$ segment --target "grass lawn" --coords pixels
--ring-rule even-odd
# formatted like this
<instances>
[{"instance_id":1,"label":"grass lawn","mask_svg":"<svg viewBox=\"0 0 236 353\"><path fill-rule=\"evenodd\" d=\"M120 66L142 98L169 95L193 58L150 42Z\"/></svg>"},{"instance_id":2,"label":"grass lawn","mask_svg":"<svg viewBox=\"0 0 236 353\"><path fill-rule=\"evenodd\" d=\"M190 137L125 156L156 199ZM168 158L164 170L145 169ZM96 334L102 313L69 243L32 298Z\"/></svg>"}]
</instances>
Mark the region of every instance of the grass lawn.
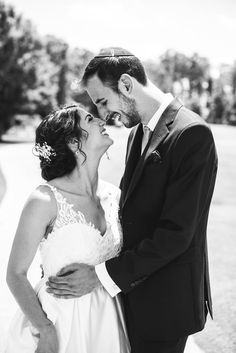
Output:
<instances>
[{"instance_id":1,"label":"grass lawn","mask_svg":"<svg viewBox=\"0 0 236 353\"><path fill-rule=\"evenodd\" d=\"M213 299L214 321L209 319L205 330L195 336L196 342L204 349L206 353L231 353L236 352L236 127L224 126L212 126L213 133L215 137L219 160L219 167L217 180L209 219L208 234L209 252L211 283Z\"/></svg>"}]
</instances>

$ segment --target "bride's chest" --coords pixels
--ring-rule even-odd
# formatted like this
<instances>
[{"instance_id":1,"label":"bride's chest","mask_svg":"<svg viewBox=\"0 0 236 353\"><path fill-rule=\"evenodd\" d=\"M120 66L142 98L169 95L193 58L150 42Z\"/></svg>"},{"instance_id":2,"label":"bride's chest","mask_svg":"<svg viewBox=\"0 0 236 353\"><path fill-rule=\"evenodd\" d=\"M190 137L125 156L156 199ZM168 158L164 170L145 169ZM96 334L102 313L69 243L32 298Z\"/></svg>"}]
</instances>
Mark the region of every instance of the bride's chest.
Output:
<instances>
[{"instance_id":1,"label":"bride's chest","mask_svg":"<svg viewBox=\"0 0 236 353\"><path fill-rule=\"evenodd\" d=\"M93 224L95 228L99 230L102 235L105 234L107 226L106 219L106 213L103 207L102 207L100 199L93 200L89 198L81 198L80 200L76 200L74 204L74 208L77 214L78 213L82 213L88 224Z\"/></svg>"},{"instance_id":2,"label":"bride's chest","mask_svg":"<svg viewBox=\"0 0 236 353\"><path fill-rule=\"evenodd\" d=\"M48 239L41 243L40 249L44 271L48 275L56 274L61 268L69 264L77 262L95 266L100 263L104 262L118 254L122 245L122 239L117 224L112 224L107 223L107 229L104 235L102 236L98 229L91 225L83 223L71 223L53 231L50 235Z\"/></svg>"}]
</instances>

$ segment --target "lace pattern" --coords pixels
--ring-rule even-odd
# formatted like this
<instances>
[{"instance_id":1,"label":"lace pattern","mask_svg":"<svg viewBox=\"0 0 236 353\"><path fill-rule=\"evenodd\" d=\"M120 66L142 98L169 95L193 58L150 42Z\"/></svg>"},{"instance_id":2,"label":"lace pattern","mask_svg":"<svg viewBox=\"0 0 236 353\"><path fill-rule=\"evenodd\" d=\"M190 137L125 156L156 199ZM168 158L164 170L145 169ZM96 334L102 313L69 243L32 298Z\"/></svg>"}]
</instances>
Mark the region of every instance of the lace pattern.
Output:
<instances>
[{"instance_id":1,"label":"lace pattern","mask_svg":"<svg viewBox=\"0 0 236 353\"><path fill-rule=\"evenodd\" d=\"M78 222L93 227L93 225L91 222L87 222L83 213L79 211L75 211L74 208L73 204L69 203L63 195L53 186L49 184L43 184L49 187L53 193L57 203L58 213L53 229L54 231L68 224L76 223Z\"/></svg>"},{"instance_id":2,"label":"lace pattern","mask_svg":"<svg viewBox=\"0 0 236 353\"><path fill-rule=\"evenodd\" d=\"M45 185L49 187L53 193L57 203L58 213L52 230L48 235L48 237L43 239L40 245L43 267L49 263L56 262L55 253L52 257L52 252L56 252L56 248L60 251L63 243L63 251L71 253L75 251L76 255L65 256L65 261L61 260L63 266L73 261L82 262L93 265L103 262L118 255L122 247L122 236L121 227L119 223L118 213L119 207L118 208L117 188L109 184L104 188L103 186L98 194L100 198L102 206L104 210L107 224L106 233L102 236L99 230L90 222L88 222L82 212L75 210L73 204L70 204L62 194L53 186L46 183ZM66 264L66 258L71 260ZM64 257L64 252L61 256Z\"/></svg>"}]
</instances>

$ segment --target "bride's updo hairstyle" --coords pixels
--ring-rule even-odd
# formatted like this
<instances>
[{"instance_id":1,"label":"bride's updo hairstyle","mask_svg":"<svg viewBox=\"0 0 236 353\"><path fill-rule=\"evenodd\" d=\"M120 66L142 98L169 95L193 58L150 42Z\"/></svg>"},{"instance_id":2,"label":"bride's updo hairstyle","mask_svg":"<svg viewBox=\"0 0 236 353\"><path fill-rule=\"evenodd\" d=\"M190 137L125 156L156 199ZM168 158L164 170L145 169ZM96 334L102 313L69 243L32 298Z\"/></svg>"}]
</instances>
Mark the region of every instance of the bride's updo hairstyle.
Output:
<instances>
[{"instance_id":1,"label":"bride's updo hairstyle","mask_svg":"<svg viewBox=\"0 0 236 353\"><path fill-rule=\"evenodd\" d=\"M38 156L40 160L40 165L42 178L49 181L55 178L70 174L74 169L76 165L76 159L73 151L68 147L68 143L72 142L74 139L78 140L78 148L86 160L86 156L81 147L81 140L82 136L87 137L87 132L80 127L80 117L77 105L73 105L69 106L66 106L53 112L44 118L36 130L36 137L34 151L33 149L34 154Z\"/></svg>"}]
</instances>

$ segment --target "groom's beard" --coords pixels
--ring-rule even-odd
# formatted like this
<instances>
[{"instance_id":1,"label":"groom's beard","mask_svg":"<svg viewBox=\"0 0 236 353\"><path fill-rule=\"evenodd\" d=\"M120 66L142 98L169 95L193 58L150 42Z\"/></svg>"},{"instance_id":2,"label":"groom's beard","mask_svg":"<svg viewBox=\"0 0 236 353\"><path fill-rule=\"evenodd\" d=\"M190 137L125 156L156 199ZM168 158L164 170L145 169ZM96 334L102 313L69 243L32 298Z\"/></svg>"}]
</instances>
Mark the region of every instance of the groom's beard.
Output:
<instances>
[{"instance_id":1,"label":"groom's beard","mask_svg":"<svg viewBox=\"0 0 236 353\"><path fill-rule=\"evenodd\" d=\"M121 109L122 115L121 120L125 127L130 128L136 125L141 122L141 118L139 113L137 109L135 100L131 98L128 98L121 93L118 95L120 96L121 106L122 107Z\"/></svg>"}]
</instances>

